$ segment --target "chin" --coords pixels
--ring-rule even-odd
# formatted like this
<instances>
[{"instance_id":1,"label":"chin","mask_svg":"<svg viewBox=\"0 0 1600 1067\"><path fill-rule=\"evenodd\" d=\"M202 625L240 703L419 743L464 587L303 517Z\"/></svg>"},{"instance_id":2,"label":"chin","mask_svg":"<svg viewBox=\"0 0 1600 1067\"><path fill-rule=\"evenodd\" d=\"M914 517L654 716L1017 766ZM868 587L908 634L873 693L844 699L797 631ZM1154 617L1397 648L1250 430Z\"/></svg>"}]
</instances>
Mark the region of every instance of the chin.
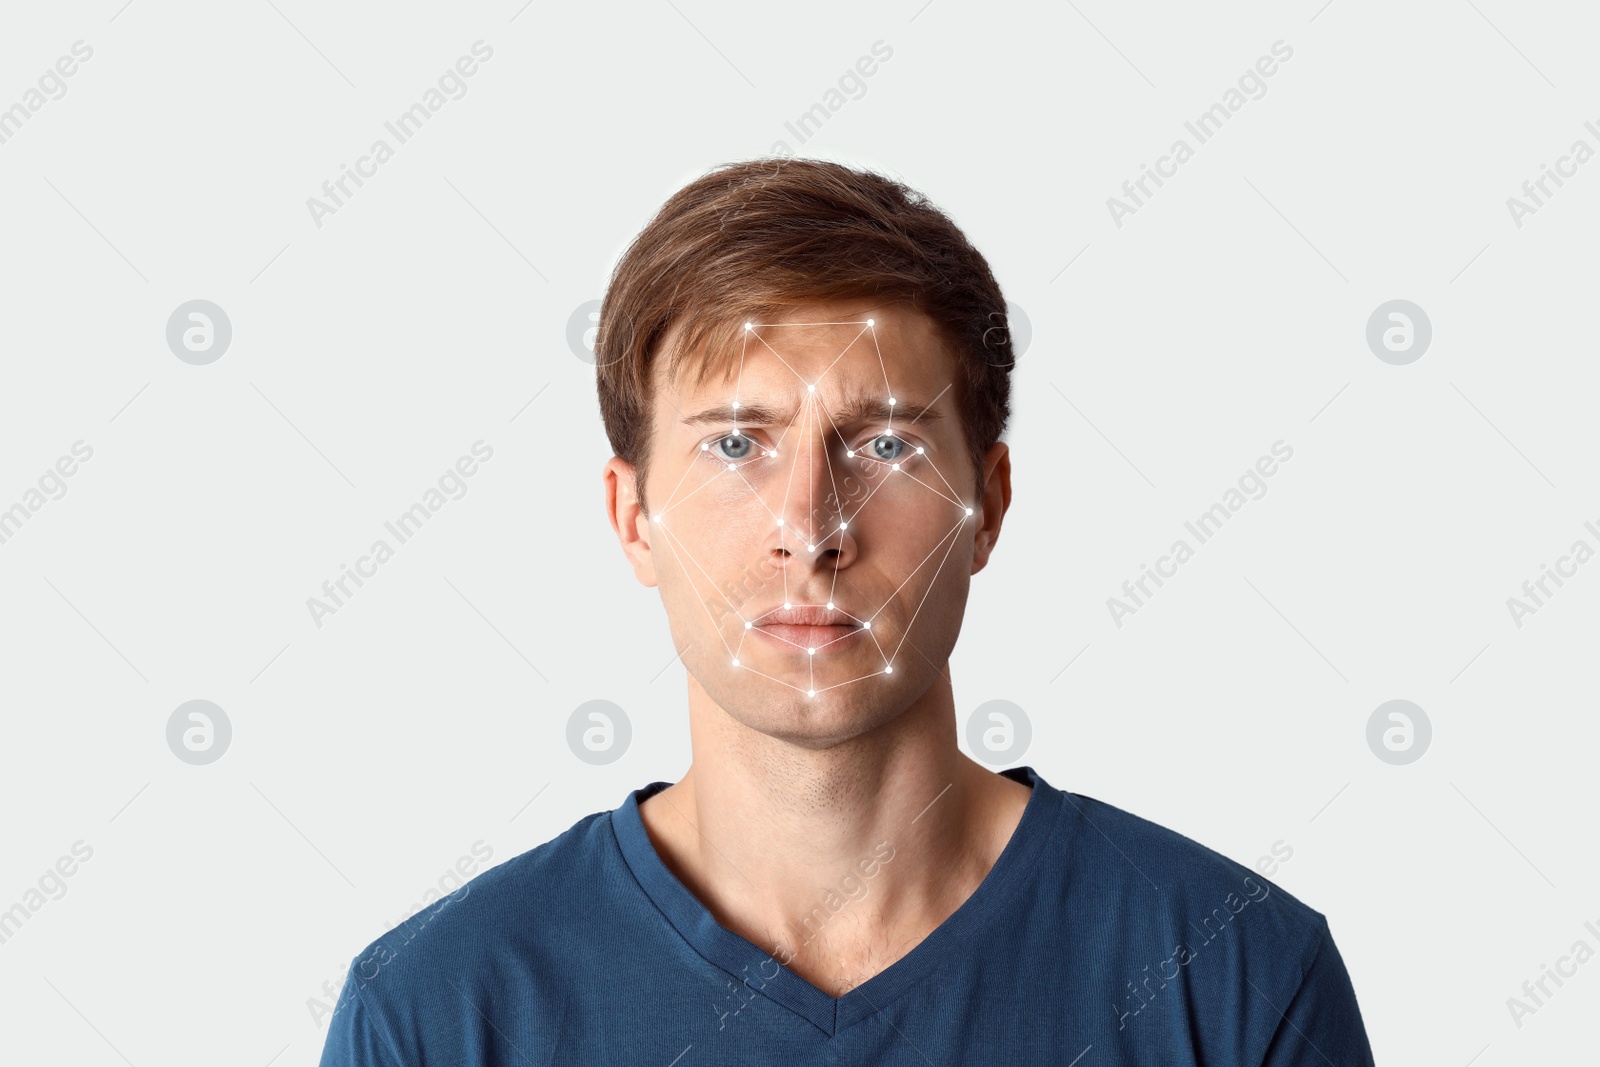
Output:
<instances>
[{"instance_id":1,"label":"chin","mask_svg":"<svg viewBox=\"0 0 1600 1067\"><path fill-rule=\"evenodd\" d=\"M876 675L810 695L746 671L706 683L706 679L696 677L715 703L737 721L755 732L804 748L819 749L831 747L878 728L895 718L911 704L917 694L907 692L909 677ZM820 689L834 683L825 682L819 673L816 683ZM807 685L806 673L801 672L798 685Z\"/></svg>"}]
</instances>

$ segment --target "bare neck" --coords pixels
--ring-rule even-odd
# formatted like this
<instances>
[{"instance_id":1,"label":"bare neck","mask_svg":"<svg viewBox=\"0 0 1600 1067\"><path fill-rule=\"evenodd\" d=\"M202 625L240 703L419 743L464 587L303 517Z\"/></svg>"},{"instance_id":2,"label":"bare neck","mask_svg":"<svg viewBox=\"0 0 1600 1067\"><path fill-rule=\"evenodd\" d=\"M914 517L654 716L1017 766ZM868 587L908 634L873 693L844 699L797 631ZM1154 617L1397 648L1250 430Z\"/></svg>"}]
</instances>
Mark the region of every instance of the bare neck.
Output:
<instances>
[{"instance_id":1,"label":"bare neck","mask_svg":"<svg viewBox=\"0 0 1600 1067\"><path fill-rule=\"evenodd\" d=\"M690 676L692 765L680 781L640 805L641 818L663 861L718 920L834 996L892 964L956 910L986 876L1020 820L1030 789L977 765L958 750L952 691L942 675L910 708L875 730L827 748L803 747L750 730L716 706Z\"/></svg>"}]
</instances>

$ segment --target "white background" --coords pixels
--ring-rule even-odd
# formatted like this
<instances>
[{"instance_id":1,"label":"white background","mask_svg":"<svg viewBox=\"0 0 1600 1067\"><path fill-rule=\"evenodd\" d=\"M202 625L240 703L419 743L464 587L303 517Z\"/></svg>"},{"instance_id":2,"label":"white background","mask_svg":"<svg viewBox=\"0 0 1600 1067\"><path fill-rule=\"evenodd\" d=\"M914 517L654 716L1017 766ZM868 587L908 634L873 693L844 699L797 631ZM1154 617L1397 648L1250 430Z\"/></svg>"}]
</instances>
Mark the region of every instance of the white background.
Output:
<instances>
[{"instance_id":1,"label":"white background","mask_svg":"<svg viewBox=\"0 0 1600 1067\"><path fill-rule=\"evenodd\" d=\"M345 4L108 0L88 5L8 5L0 38L0 109L16 103L80 39L94 56L0 148L0 509L16 504L78 439L94 456L0 548L0 708L5 716L0 909L12 907L80 839L94 854L0 949L0 1060L85 1064L315 1064L325 1031L309 1003L481 840L499 863L688 765L683 680L655 594L634 584L603 519L593 369L568 347L568 321L665 196L716 163L788 149L884 169L928 193L981 247L1033 333L1015 376L1015 504L952 663L960 713L1006 698L1032 720L1031 763L1051 782L1159 821L1249 865L1281 839L1295 850L1273 881L1327 915L1353 977L1379 1062L1497 1066L1592 1058L1600 962L1590 962L1519 1028L1505 1002L1600 921L1595 834L1597 561L1585 566L1518 628L1505 602L1599 522L1593 320L1600 161L1587 164L1518 228L1505 202L1600 120L1594 15L1583 5L1476 0L1205 5L842 4ZM1282 438L1294 457L1138 614L1115 626L1105 603ZM305 604L481 438L495 456L345 607L316 627ZM320 228L305 205L480 38L495 50L466 87ZM1115 225L1106 201L1158 156L1280 39L1294 55L1137 213ZM632 748L608 767L584 765L565 746L567 716L589 699L615 700L632 719ZM1365 741L1372 709L1394 697L1416 701L1432 719L1432 747L1408 767L1380 762ZM167 749L168 716L197 697L226 709L234 739L220 762L191 767ZM196 297L226 309L232 346L208 367L179 362L164 339L168 315ZM1435 335L1420 361L1393 367L1367 348L1368 315L1397 297L1422 306ZM804 145L787 128L880 40L894 54Z\"/></svg>"}]
</instances>

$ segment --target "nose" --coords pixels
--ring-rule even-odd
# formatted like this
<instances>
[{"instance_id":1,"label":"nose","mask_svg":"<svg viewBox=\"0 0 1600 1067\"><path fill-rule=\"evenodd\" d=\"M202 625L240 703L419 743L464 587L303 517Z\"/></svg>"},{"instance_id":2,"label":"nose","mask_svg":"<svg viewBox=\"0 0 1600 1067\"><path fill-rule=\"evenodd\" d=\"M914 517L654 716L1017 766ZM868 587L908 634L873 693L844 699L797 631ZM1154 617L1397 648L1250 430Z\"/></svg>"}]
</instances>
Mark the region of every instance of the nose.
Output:
<instances>
[{"instance_id":1,"label":"nose","mask_svg":"<svg viewBox=\"0 0 1600 1067\"><path fill-rule=\"evenodd\" d=\"M818 570L828 572L851 566L858 552L856 532L848 521L838 487L847 474L835 453L841 447L836 436L829 442L829 433L789 434L780 451L779 496L767 504L776 520L767 540L767 551L779 565L801 571Z\"/></svg>"}]
</instances>

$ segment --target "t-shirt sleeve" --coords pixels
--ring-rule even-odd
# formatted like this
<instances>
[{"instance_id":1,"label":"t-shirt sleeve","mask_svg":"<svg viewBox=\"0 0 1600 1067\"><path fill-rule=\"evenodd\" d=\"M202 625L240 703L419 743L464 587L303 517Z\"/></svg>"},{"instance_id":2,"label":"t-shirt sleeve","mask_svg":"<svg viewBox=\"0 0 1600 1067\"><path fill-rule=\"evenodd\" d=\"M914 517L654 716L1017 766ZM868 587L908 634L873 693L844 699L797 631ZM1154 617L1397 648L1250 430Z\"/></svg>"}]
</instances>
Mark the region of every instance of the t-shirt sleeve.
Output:
<instances>
[{"instance_id":1,"label":"t-shirt sleeve","mask_svg":"<svg viewBox=\"0 0 1600 1067\"><path fill-rule=\"evenodd\" d=\"M1349 974L1324 920L1317 951L1297 990L1287 1004L1272 1005L1282 1015L1262 1061L1262 1067L1373 1067L1373 1057Z\"/></svg>"},{"instance_id":2,"label":"t-shirt sleeve","mask_svg":"<svg viewBox=\"0 0 1600 1067\"><path fill-rule=\"evenodd\" d=\"M384 1025L384 1021L372 1011L361 994L353 962L330 1021L319 1067L403 1067Z\"/></svg>"}]
</instances>

